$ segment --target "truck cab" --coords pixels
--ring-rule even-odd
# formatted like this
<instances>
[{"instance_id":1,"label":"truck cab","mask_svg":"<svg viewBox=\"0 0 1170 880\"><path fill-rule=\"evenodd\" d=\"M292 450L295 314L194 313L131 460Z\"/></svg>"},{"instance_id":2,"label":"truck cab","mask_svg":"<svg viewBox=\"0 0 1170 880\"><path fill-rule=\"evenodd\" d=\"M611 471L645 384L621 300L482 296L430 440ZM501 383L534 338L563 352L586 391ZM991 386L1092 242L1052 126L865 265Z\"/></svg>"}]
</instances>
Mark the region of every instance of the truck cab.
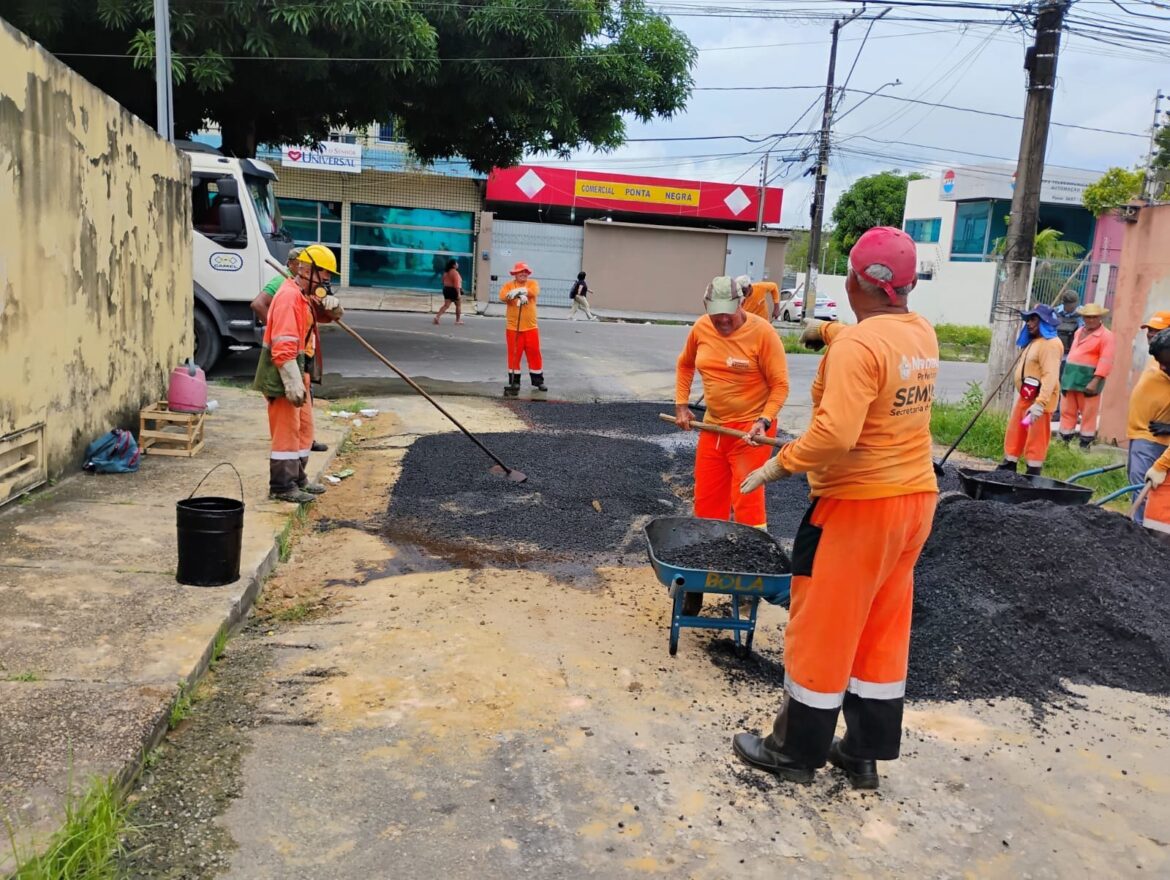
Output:
<instances>
[{"instance_id":1,"label":"truck cab","mask_svg":"<svg viewBox=\"0 0 1170 880\"><path fill-rule=\"evenodd\" d=\"M190 158L193 232L195 360L206 372L228 351L254 347L262 341L262 328L249 307L251 302L277 271L266 261L270 258L283 266L293 241L282 228L273 187L278 177L266 163L258 160L225 157L214 148L187 141L179 145Z\"/></svg>"}]
</instances>

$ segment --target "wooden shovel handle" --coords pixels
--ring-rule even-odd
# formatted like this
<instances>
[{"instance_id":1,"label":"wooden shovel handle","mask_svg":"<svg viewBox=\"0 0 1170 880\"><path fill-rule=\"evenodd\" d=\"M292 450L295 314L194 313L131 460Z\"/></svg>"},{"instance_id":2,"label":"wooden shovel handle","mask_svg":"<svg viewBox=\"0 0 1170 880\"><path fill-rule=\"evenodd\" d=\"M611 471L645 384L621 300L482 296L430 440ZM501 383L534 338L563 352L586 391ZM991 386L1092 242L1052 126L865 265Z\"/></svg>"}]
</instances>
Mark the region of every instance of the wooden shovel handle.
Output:
<instances>
[{"instance_id":1,"label":"wooden shovel handle","mask_svg":"<svg viewBox=\"0 0 1170 880\"><path fill-rule=\"evenodd\" d=\"M1137 512L1150 493L1152 488L1152 484L1146 483L1136 498L1129 512L1129 516L1131 520L1136 518Z\"/></svg>"},{"instance_id":2,"label":"wooden shovel handle","mask_svg":"<svg viewBox=\"0 0 1170 880\"><path fill-rule=\"evenodd\" d=\"M724 435L740 439L746 439L750 435L746 432L697 421L692 423L692 427L697 430ZM769 437L761 437L756 440L759 444L779 448L785 445L785 441ZM676 424L675 417L661 412L658 417L665 422Z\"/></svg>"}]
</instances>

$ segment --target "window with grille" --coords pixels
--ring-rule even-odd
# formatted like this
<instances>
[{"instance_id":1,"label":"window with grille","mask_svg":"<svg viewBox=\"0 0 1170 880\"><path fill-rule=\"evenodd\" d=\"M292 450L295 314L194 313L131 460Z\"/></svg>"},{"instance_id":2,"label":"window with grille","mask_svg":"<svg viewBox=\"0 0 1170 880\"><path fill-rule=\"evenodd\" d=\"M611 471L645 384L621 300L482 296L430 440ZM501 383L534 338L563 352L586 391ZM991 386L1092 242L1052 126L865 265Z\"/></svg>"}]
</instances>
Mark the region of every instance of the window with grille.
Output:
<instances>
[{"instance_id":1,"label":"window with grille","mask_svg":"<svg viewBox=\"0 0 1170 880\"><path fill-rule=\"evenodd\" d=\"M282 197L278 197L277 201L282 215L283 227L297 245L302 246L314 243L324 243L334 252L340 266L341 258L341 203Z\"/></svg>"}]
</instances>

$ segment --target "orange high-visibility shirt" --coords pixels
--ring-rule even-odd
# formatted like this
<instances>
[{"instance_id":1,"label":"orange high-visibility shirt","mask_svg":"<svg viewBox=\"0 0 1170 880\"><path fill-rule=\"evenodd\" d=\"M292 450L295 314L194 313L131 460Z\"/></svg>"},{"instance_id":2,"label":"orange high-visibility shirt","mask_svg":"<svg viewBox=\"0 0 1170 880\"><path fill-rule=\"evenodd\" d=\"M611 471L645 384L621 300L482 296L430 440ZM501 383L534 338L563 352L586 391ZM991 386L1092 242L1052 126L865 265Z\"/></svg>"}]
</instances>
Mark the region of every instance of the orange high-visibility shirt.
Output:
<instances>
[{"instance_id":1,"label":"orange high-visibility shirt","mask_svg":"<svg viewBox=\"0 0 1170 880\"><path fill-rule=\"evenodd\" d=\"M807 472L813 497L868 499L938 491L933 471L930 416L939 366L938 340L931 325L918 314L872 316L855 326L835 328L813 389L813 412L809 430L779 452L781 466L792 472Z\"/></svg>"},{"instance_id":2,"label":"orange high-visibility shirt","mask_svg":"<svg viewBox=\"0 0 1170 880\"><path fill-rule=\"evenodd\" d=\"M1131 395L1129 405L1127 425L1127 439L1141 439L1165 445L1168 438L1155 436L1149 430L1150 421L1170 422L1170 377L1155 364L1155 369L1146 369L1142 371Z\"/></svg>"},{"instance_id":3,"label":"orange high-visibility shirt","mask_svg":"<svg viewBox=\"0 0 1170 880\"><path fill-rule=\"evenodd\" d=\"M703 421L716 424L751 422L761 417L775 420L788 395L789 387L786 359L782 343L769 323L749 313L744 324L729 336L723 337L706 315L700 317L692 327L677 362L675 403L687 404L695 370L699 371L702 380L707 410Z\"/></svg>"},{"instance_id":4,"label":"orange high-visibility shirt","mask_svg":"<svg viewBox=\"0 0 1170 880\"><path fill-rule=\"evenodd\" d=\"M1040 388L1035 402L1041 403L1048 413L1054 412L1060 397L1060 380L1061 360L1064 354L1063 343L1057 338L1046 339L1042 337L1035 337L1026 347L1024 356L1016 368L1014 380L1016 389L1020 390L1024 378L1037 378L1040 382Z\"/></svg>"},{"instance_id":5,"label":"orange high-visibility shirt","mask_svg":"<svg viewBox=\"0 0 1170 880\"><path fill-rule=\"evenodd\" d=\"M766 281L752 283L750 292L742 303L745 311L758 316L770 322L771 318L771 310L766 300L770 297L773 305L778 305L780 297L779 290L775 283Z\"/></svg>"},{"instance_id":6,"label":"orange high-visibility shirt","mask_svg":"<svg viewBox=\"0 0 1170 880\"><path fill-rule=\"evenodd\" d=\"M276 291L268 312L263 341L264 346L269 348L272 361L277 367L305 352L310 342L314 325L311 306L299 287L293 280L287 279Z\"/></svg>"},{"instance_id":7,"label":"orange high-visibility shirt","mask_svg":"<svg viewBox=\"0 0 1170 880\"><path fill-rule=\"evenodd\" d=\"M507 304L506 321L507 330L532 330L537 328L537 298L539 294L539 284L534 279L530 278L523 285L514 280L507 282L501 289L499 298ZM519 288L525 288L528 299L527 304L521 306L517 299L507 300L508 294Z\"/></svg>"}]
</instances>

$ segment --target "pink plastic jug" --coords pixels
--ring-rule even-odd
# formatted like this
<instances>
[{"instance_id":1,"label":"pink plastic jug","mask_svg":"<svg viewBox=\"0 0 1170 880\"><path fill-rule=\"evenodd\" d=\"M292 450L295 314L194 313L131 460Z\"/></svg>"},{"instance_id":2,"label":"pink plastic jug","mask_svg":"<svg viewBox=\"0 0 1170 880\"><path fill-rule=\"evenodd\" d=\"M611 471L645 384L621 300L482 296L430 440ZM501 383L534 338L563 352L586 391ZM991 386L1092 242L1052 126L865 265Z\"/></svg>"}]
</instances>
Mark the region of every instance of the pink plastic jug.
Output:
<instances>
[{"instance_id":1,"label":"pink plastic jug","mask_svg":"<svg viewBox=\"0 0 1170 880\"><path fill-rule=\"evenodd\" d=\"M196 366L190 359L187 364L173 369L170 374L167 397L168 409L177 412L204 412L207 404L207 385L204 371Z\"/></svg>"}]
</instances>

